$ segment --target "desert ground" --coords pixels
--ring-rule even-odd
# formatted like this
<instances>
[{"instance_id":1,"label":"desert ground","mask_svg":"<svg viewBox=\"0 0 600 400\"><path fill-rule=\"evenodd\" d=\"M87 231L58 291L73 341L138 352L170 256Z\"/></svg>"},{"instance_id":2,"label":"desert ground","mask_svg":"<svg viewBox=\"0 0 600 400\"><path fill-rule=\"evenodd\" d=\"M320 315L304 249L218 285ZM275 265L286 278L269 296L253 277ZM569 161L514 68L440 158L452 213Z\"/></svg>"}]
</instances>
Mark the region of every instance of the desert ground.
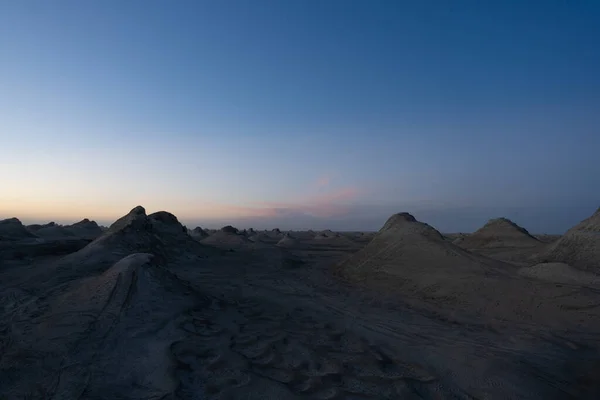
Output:
<instances>
[{"instance_id":1,"label":"desert ground","mask_svg":"<svg viewBox=\"0 0 600 400\"><path fill-rule=\"evenodd\" d=\"M169 212L147 213L140 205L106 228L86 219L72 225L49 224L24 226L17 217L0 221L0 399L421 399L600 399L600 210L562 235L533 234L507 218L494 218L474 233L442 233L407 213L393 214L378 232L291 231L243 229L227 226L217 230L185 227Z\"/></svg>"}]
</instances>

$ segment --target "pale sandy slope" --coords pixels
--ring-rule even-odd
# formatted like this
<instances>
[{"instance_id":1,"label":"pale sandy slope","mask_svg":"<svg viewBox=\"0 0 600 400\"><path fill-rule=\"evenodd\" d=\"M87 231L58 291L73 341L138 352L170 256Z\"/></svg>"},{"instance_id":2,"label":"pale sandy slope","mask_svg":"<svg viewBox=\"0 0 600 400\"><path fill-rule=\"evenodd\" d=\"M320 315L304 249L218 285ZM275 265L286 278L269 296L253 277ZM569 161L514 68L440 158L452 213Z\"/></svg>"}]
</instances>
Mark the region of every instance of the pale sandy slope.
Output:
<instances>
[{"instance_id":1,"label":"pale sandy slope","mask_svg":"<svg viewBox=\"0 0 600 400\"><path fill-rule=\"evenodd\" d=\"M376 236L365 248L337 267L338 272L347 279L369 289L386 292L416 306L421 306L446 315L457 315L484 323L502 323L506 321L517 324L551 327L570 327L574 329L589 329L600 334L600 315L595 308L600 302L600 298L595 291L581 287L558 287L554 284L540 280L523 278L514 266L473 254L448 242L440 233L430 226L417 221L410 214L397 214L390 218ZM590 312L592 304L595 312Z\"/></svg>"},{"instance_id":2,"label":"pale sandy slope","mask_svg":"<svg viewBox=\"0 0 600 400\"><path fill-rule=\"evenodd\" d=\"M544 261L566 263L578 269L596 274L600 274L600 207L594 214L570 229L543 254L539 257Z\"/></svg>"},{"instance_id":3,"label":"pale sandy slope","mask_svg":"<svg viewBox=\"0 0 600 400\"><path fill-rule=\"evenodd\" d=\"M530 247L540 245L540 241L529 233L527 230L506 218L497 218L488 221L485 225L472 234L464 237L460 243L461 247L467 248L516 247Z\"/></svg>"}]
</instances>

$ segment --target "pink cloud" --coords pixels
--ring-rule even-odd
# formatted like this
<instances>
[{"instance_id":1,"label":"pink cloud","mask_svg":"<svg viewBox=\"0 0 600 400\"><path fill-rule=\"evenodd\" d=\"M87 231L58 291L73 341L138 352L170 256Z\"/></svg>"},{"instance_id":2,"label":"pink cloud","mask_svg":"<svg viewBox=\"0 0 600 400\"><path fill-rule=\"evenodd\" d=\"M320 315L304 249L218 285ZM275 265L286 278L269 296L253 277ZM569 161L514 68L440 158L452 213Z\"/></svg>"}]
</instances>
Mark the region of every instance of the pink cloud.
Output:
<instances>
[{"instance_id":1,"label":"pink cloud","mask_svg":"<svg viewBox=\"0 0 600 400\"><path fill-rule=\"evenodd\" d=\"M323 188L330 185L331 181L331 177L328 175L324 175L317 179L317 180L316 184L317 188Z\"/></svg>"},{"instance_id":2,"label":"pink cloud","mask_svg":"<svg viewBox=\"0 0 600 400\"><path fill-rule=\"evenodd\" d=\"M332 192L301 198L294 202L263 202L256 204L257 208L277 210L281 213L283 209L290 213L298 213L307 214L320 217L331 217L343 215L347 213L349 209L345 203L356 198L360 191L354 187L348 187Z\"/></svg>"},{"instance_id":3,"label":"pink cloud","mask_svg":"<svg viewBox=\"0 0 600 400\"><path fill-rule=\"evenodd\" d=\"M221 218L225 217L234 218L272 218L287 215L296 215L301 214L324 218L343 216L351 210L347 203L355 199L361 192L357 187L348 187L320 194L308 195L289 202L268 202L270 201L252 203L245 205L237 205L212 202L207 202L195 203L192 209L186 210L191 215L212 218Z\"/></svg>"}]
</instances>

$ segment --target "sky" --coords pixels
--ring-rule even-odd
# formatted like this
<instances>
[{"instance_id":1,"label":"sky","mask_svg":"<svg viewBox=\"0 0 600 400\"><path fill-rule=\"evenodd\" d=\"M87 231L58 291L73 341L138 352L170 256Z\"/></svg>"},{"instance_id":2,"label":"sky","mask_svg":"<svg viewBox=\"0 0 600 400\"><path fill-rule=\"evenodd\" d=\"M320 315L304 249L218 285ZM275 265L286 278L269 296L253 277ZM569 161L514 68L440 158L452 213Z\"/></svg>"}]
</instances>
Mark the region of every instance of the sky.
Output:
<instances>
[{"instance_id":1,"label":"sky","mask_svg":"<svg viewBox=\"0 0 600 400\"><path fill-rule=\"evenodd\" d=\"M86 217L107 225L139 204L149 212L168 210L189 226L219 227L228 224L244 227L298 229L377 230L391 214L405 211L445 232L473 231L491 218L506 216L533 232L561 233L600 207L600 2L592 0L494 1L210 0L114 0L94 1L0 0L0 219L16 216L26 223L50 221L71 223Z\"/></svg>"}]
</instances>

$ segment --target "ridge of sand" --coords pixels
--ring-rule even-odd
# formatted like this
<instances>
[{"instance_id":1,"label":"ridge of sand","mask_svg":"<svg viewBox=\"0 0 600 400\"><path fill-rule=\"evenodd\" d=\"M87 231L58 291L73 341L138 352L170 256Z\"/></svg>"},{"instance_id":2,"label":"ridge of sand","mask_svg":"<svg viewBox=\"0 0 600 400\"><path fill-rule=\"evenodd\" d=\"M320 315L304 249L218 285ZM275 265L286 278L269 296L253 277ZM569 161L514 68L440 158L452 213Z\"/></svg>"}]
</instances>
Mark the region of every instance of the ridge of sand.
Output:
<instances>
[{"instance_id":1,"label":"ridge of sand","mask_svg":"<svg viewBox=\"0 0 600 400\"><path fill-rule=\"evenodd\" d=\"M462 237L462 240L456 242L464 248L471 248L514 247L532 247L542 244L539 240L533 236L525 229L507 218L502 217L489 220L485 225L472 234Z\"/></svg>"},{"instance_id":2,"label":"ridge of sand","mask_svg":"<svg viewBox=\"0 0 600 400\"><path fill-rule=\"evenodd\" d=\"M546 262L557 262L569 264L571 266L584 271L600 274L600 207L594 214L579 223L567 231L562 237L552 244L548 250L539 258Z\"/></svg>"}]
</instances>

